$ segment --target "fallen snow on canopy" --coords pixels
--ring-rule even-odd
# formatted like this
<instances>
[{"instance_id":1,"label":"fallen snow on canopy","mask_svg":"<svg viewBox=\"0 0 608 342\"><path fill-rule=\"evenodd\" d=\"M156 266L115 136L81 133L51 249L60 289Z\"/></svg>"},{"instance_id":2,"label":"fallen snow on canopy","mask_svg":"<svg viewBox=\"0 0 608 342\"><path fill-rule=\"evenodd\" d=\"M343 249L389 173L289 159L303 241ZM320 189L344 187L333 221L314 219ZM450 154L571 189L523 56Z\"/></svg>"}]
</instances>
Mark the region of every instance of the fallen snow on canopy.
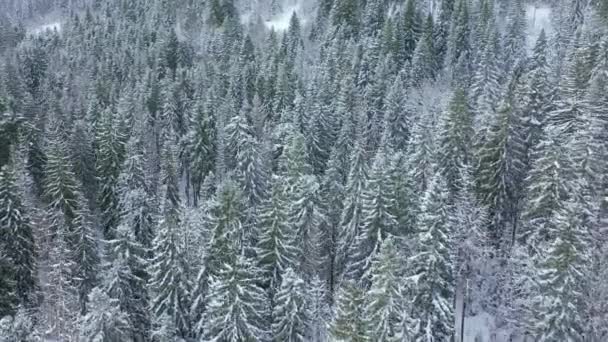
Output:
<instances>
[{"instance_id":1,"label":"fallen snow on canopy","mask_svg":"<svg viewBox=\"0 0 608 342\"><path fill-rule=\"evenodd\" d=\"M61 31L61 23L59 22L53 22L51 23L44 24L36 26L35 26L29 30L29 33L34 35L38 35L44 33L48 31Z\"/></svg>"}]
</instances>

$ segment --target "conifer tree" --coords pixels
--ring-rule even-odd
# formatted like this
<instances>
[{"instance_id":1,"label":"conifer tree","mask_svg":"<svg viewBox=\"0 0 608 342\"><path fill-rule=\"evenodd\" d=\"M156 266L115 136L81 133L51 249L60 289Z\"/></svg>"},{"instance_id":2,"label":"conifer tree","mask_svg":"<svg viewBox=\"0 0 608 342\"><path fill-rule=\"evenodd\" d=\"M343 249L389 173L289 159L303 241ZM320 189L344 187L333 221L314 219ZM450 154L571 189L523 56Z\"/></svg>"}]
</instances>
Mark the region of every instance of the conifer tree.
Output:
<instances>
[{"instance_id":1,"label":"conifer tree","mask_svg":"<svg viewBox=\"0 0 608 342\"><path fill-rule=\"evenodd\" d=\"M309 321L307 327L307 333L306 335L310 341L317 342L327 341L329 335L328 328L328 323L330 315L330 308L327 302L327 292L325 283L318 277L314 277L307 285L307 301L309 317Z\"/></svg>"},{"instance_id":2,"label":"conifer tree","mask_svg":"<svg viewBox=\"0 0 608 342\"><path fill-rule=\"evenodd\" d=\"M91 214L86 205L86 201L80 193L78 199L81 206L75 213L73 228L71 239L73 246L71 253L74 264L73 275L78 290L80 309L81 314L85 314L88 312L87 303L88 296L91 290L98 284L99 276L98 274L100 261L99 250L97 240L97 233L91 220Z\"/></svg>"},{"instance_id":3,"label":"conifer tree","mask_svg":"<svg viewBox=\"0 0 608 342\"><path fill-rule=\"evenodd\" d=\"M193 196L195 205L198 203L199 193L206 176L214 170L214 150L215 146L213 124L210 110L206 104L196 108L191 129L187 137L187 153L191 161L191 175L193 186Z\"/></svg>"},{"instance_id":4,"label":"conifer tree","mask_svg":"<svg viewBox=\"0 0 608 342\"><path fill-rule=\"evenodd\" d=\"M271 293L280 286L282 276L288 268L292 268L296 266L296 250L293 245L296 242L292 231L287 220L288 214L288 207L286 201L286 196L281 179L275 179L271 196L263 205L260 211L258 222L260 226L261 234L257 250L259 261L259 266L268 282Z\"/></svg>"},{"instance_id":5,"label":"conifer tree","mask_svg":"<svg viewBox=\"0 0 608 342\"><path fill-rule=\"evenodd\" d=\"M331 333L334 338L342 341L357 342L362 342L367 340L366 333L365 315L364 306L365 296L362 290L358 287L348 282L344 282L341 287L337 299L335 316L331 328Z\"/></svg>"},{"instance_id":6,"label":"conifer tree","mask_svg":"<svg viewBox=\"0 0 608 342\"><path fill-rule=\"evenodd\" d=\"M304 341L308 341L307 336L310 318L311 320L306 296L307 292L306 286L303 280L297 276L293 269L287 268L284 273L280 287L275 297L275 304L272 315L273 319L272 328L273 339L277 341L293 342Z\"/></svg>"},{"instance_id":7,"label":"conifer tree","mask_svg":"<svg viewBox=\"0 0 608 342\"><path fill-rule=\"evenodd\" d=\"M569 340L583 340L586 332L585 325L585 318L581 316L585 304L582 298L586 282L586 268L589 263L588 246L588 232L580 216L581 206L575 199L560 202L560 207L552 218L554 229L552 233L554 239L550 244L546 254L540 258L537 264L538 270L538 292L533 302L534 316L531 325L538 341Z\"/></svg>"},{"instance_id":8,"label":"conifer tree","mask_svg":"<svg viewBox=\"0 0 608 342\"><path fill-rule=\"evenodd\" d=\"M10 260L13 266L11 274L2 277L8 282L14 282L17 297L22 306L27 307L36 304L36 293L38 289L37 268L37 253L32 228L29 219L29 213L19 194L14 173L9 166L5 165L0 170L0 251L6 260ZM5 298L9 298L8 294Z\"/></svg>"},{"instance_id":9,"label":"conifer tree","mask_svg":"<svg viewBox=\"0 0 608 342\"><path fill-rule=\"evenodd\" d=\"M119 196L119 212L120 216L119 225L124 225L129 227L133 231L138 243L146 250L151 249L155 234L154 230L155 222L154 216L155 212L155 197L152 192L150 181L150 177L145 172L146 168L145 161L146 150L142 139L136 131L127 144L127 156L123 164L121 173L118 179L117 191Z\"/></svg>"},{"instance_id":10,"label":"conifer tree","mask_svg":"<svg viewBox=\"0 0 608 342\"><path fill-rule=\"evenodd\" d=\"M412 314L420 323L418 331L414 331L416 341L443 340L449 339L453 332L454 314L452 304L454 293L453 260L449 249L452 244L452 234L448 220L447 186L441 175L435 174L424 195L417 223L418 238L415 245L416 255L411 258L412 272L409 279L413 282L411 292L414 309Z\"/></svg>"},{"instance_id":11,"label":"conifer tree","mask_svg":"<svg viewBox=\"0 0 608 342\"><path fill-rule=\"evenodd\" d=\"M496 121L491 127L486 141L478 152L479 167L477 180L479 192L484 204L489 207L491 218L490 230L493 242L496 246L501 243L501 239L508 236L508 232L515 231L518 206L520 199L520 192L524 175L525 155L524 134L518 114L509 104L503 104L497 115Z\"/></svg>"},{"instance_id":12,"label":"conifer tree","mask_svg":"<svg viewBox=\"0 0 608 342\"><path fill-rule=\"evenodd\" d=\"M351 259L347 269L347 277L356 281L361 281L366 287L369 283L369 270L372 265L372 261L380 248L382 241L387 235L395 233L397 229L397 222L391 211L394 205L395 198L392 190L389 186L390 182L385 148L381 147L375 157L366 187L361 196L362 206L362 225L360 230L349 253Z\"/></svg>"},{"instance_id":13,"label":"conifer tree","mask_svg":"<svg viewBox=\"0 0 608 342\"><path fill-rule=\"evenodd\" d=\"M421 28L421 22L418 11L416 7L416 2L413 0L408 0L405 5L405 8L400 22L397 26L397 38L403 42L403 51L400 52L400 56L403 58L400 62L402 66L406 62L411 61L417 46L419 39Z\"/></svg>"},{"instance_id":14,"label":"conifer tree","mask_svg":"<svg viewBox=\"0 0 608 342\"><path fill-rule=\"evenodd\" d=\"M198 274L192 295L192 304L191 311L194 324L194 331L197 336L202 335L206 330L205 326L207 321L205 314L210 293L209 287L212 281L218 277L224 266L234 264L234 260L243 249L242 244L242 236L246 218L243 210L245 203L241 193L233 182L227 180L220 184L214 197L209 204L208 217L204 219L210 233L210 238L205 250L203 264Z\"/></svg>"},{"instance_id":15,"label":"conifer tree","mask_svg":"<svg viewBox=\"0 0 608 342\"><path fill-rule=\"evenodd\" d=\"M472 114L469 110L465 93L462 89L456 89L453 95L446 112L444 114L441 130L442 130L442 137L439 143L440 147L439 158L439 162L440 170L447 182L449 190L453 195L460 187L459 181L461 170L467 165L471 166L474 162L473 157L473 144L470 138L474 135Z\"/></svg>"},{"instance_id":16,"label":"conifer tree","mask_svg":"<svg viewBox=\"0 0 608 342\"><path fill-rule=\"evenodd\" d=\"M364 147L362 141L357 141L351 159L351 165L345 191L345 197L343 210L340 217L339 231L338 238L339 244L337 248L336 271L341 277L346 270L346 267L349 261L349 253L355 240L361 229L363 220L363 213L362 198L368 176L368 169Z\"/></svg>"},{"instance_id":17,"label":"conifer tree","mask_svg":"<svg viewBox=\"0 0 608 342\"><path fill-rule=\"evenodd\" d=\"M100 183L100 190L98 204L103 216L102 221L102 227L105 239L112 239L118 222L118 200L116 185L124 157L125 139L122 132L123 128L120 119L118 115L107 111L102 114L102 119L97 131L96 142L97 149L96 153L97 161L96 165Z\"/></svg>"},{"instance_id":18,"label":"conifer tree","mask_svg":"<svg viewBox=\"0 0 608 342\"><path fill-rule=\"evenodd\" d=\"M53 127L49 133L49 139L46 152L47 160L44 171L44 194L52 210L58 210L62 212L64 216L66 224L70 224L75 217L78 206L78 199L79 185L74 174L72 164L69 159L67 147L63 139L60 127Z\"/></svg>"},{"instance_id":19,"label":"conifer tree","mask_svg":"<svg viewBox=\"0 0 608 342\"><path fill-rule=\"evenodd\" d=\"M127 339L126 329L128 323L126 314L120 310L118 300L111 298L99 288L94 288L89 295L89 312L82 319L80 326L80 340L84 342L108 342Z\"/></svg>"},{"instance_id":20,"label":"conifer tree","mask_svg":"<svg viewBox=\"0 0 608 342\"><path fill-rule=\"evenodd\" d=\"M69 241L69 232L62 213L58 210L54 210L50 209L46 214L51 226L51 231L54 235L48 256L48 264L49 268L46 276L48 282L43 290L45 294L45 303L43 303L44 316L43 320L48 336L65 340L70 340L76 332L75 326L78 309L78 305L77 290L72 281L72 271L75 265L70 257Z\"/></svg>"},{"instance_id":21,"label":"conifer tree","mask_svg":"<svg viewBox=\"0 0 608 342\"><path fill-rule=\"evenodd\" d=\"M410 77L411 81L414 85L419 86L426 80L433 80L433 79L437 72L436 68L440 65L436 59L433 34L433 18L429 15L426 20L424 28L412 56L411 70Z\"/></svg>"},{"instance_id":22,"label":"conifer tree","mask_svg":"<svg viewBox=\"0 0 608 342\"><path fill-rule=\"evenodd\" d=\"M366 297L365 309L366 323L367 330L366 335L369 340L382 341L394 341L398 340L399 329L396 324L400 321L401 311L407 311L403 306L403 300L400 287L400 263L401 259L396 248L393 238L389 236L383 242L378 254L374 258L371 268L371 287Z\"/></svg>"},{"instance_id":23,"label":"conifer tree","mask_svg":"<svg viewBox=\"0 0 608 342\"><path fill-rule=\"evenodd\" d=\"M122 222L117 229L116 238L108 242L108 248L112 258L106 268L103 286L106 293L112 298L117 299L121 310L127 315L128 325L125 332L130 339L137 340L146 340L149 336L151 325L148 312L149 300L147 290L145 286L149 276L146 271L148 264L145 258L145 250L137 240L131 226Z\"/></svg>"},{"instance_id":24,"label":"conifer tree","mask_svg":"<svg viewBox=\"0 0 608 342\"><path fill-rule=\"evenodd\" d=\"M151 303L151 309L157 319L168 316L176 330L176 335L186 338L190 332L189 304L191 287L188 280L189 272L184 254L183 235L180 231L181 225L181 205L179 197L177 179L173 164L173 159L168 151L165 158L164 177L164 198L162 218L159 222L158 233L153 243L153 258L150 262L149 271L150 276L149 285L152 294Z\"/></svg>"},{"instance_id":25,"label":"conifer tree","mask_svg":"<svg viewBox=\"0 0 608 342\"><path fill-rule=\"evenodd\" d=\"M507 24L504 44L505 48L504 55L506 59L505 62L505 69L507 72L511 72L519 60L523 60L526 56L525 54L526 48L526 15L523 0L515 0L509 4L509 9L507 17Z\"/></svg>"},{"instance_id":26,"label":"conifer tree","mask_svg":"<svg viewBox=\"0 0 608 342\"><path fill-rule=\"evenodd\" d=\"M233 257L231 262L224 263L218 271L217 275L211 280L207 302L207 309L205 315L205 338L214 341L228 341L232 342L243 341L257 341L266 339L268 332L265 322L267 312L263 290L256 284L259 279L258 270L242 255ZM236 253L233 249L230 253Z\"/></svg>"},{"instance_id":27,"label":"conifer tree","mask_svg":"<svg viewBox=\"0 0 608 342\"><path fill-rule=\"evenodd\" d=\"M467 0L457 0L453 7L452 18L450 22L449 31L446 42L445 65L446 67L452 74L457 72L459 61L469 59L470 49L470 22L468 2ZM451 75L455 78L462 76L460 75Z\"/></svg>"},{"instance_id":28,"label":"conifer tree","mask_svg":"<svg viewBox=\"0 0 608 342\"><path fill-rule=\"evenodd\" d=\"M16 285L14 279L14 271L12 266L12 262L9 258L5 256L4 245L0 251L0 316L4 317L13 315L16 310L18 303L18 299L16 295Z\"/></svg>"}]
</instances>

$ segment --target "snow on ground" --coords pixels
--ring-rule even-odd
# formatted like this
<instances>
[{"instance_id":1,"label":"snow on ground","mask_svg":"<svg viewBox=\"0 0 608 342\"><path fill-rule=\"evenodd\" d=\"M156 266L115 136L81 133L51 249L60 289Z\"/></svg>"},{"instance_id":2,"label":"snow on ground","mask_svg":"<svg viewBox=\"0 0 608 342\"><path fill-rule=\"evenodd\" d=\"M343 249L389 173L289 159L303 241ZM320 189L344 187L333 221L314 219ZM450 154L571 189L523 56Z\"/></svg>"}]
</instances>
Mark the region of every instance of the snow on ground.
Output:
<instances>
[{"instance_id":1,"label":"snow on ground","mask_svg":"<svg viewBox=\"0 0 608 342\"><path fill-rule=\"evenodd\" d=\"M55 31L53 30L61 31L61 23L57 21L58 22L53 22L36 26L33 27L29 29L29 33L34 35L38 35L48 31Z\"/></svg>"},{"instance_id":2,"label":"snow on ground","mask_svg":"<svg viewBox=\"0 0 608 342\"><path fill-rule=\"evenodd\" d=\"M528 46L531 50L533 48L538 37L538 36L543 28L548 36L552 34L553 29L551 19L552 11L550 5L528 5L526 9L526 16L528 31Z\"/></svg>"}]
</instances>

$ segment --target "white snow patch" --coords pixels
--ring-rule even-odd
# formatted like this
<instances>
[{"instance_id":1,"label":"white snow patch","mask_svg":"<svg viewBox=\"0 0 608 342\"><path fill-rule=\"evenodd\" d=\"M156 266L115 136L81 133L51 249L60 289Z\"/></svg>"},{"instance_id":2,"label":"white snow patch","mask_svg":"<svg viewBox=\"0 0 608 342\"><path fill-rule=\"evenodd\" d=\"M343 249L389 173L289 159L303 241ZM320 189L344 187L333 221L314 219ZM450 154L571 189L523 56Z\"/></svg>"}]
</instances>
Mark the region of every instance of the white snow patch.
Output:
<instances>
[{"instance_id":1,"label":"white snow patch","mask_svg":"<svg viewBox=\"0 0 608 342\"><path fill-rule=\"evenodd\" d=\"M528 48L532 49L533 48L540 33L544 29L547 36L551 35L553 31L552 21L551 23L552 10L550 6L541 4L540 5L528 5L526 9L526 16L528 32L528 36L527 40Z\"/></svg>"},{"instance_id":2,"label":"white snow patch","mask_svg":"<svg viewBox=\"0 0 608 342\"><path fill-rule=\"evenodd\" d=\"M285 8L282 12L276 15L265 22L265 26L270 29L272 28L276 31L282 31L287 30L289 26L290 20L293 14L294 13L298 14L301 24L304 24L304 20L300 17L299 13L301 9L300 3L296 3L295 5L289 6Z\"/></svg>"},{"instance_id":3,"label":"white snow patch","mask_svg":"<svg viewBox=\"0 0 608 342\"><path fill-rule=\"evenodd\" d=\"M61 31L62 26L60 22L52 22L50 23L44 24L32 27L29 31L29 33L35 35L39 35L48 31Z\"/></svg>"}]
</instances>

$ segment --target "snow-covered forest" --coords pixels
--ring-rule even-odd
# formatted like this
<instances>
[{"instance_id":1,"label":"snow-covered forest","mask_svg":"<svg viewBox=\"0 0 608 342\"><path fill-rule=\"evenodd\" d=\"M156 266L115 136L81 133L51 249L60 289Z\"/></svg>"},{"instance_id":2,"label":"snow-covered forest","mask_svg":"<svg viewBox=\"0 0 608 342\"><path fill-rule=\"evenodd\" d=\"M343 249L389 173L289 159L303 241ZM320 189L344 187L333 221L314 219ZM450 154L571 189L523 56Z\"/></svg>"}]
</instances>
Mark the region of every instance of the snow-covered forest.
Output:
<instances>
[{"instance_id":1,"label":"snow-covered forest","mask_svg":"<svg viewBox=\"0 0 608 342\"><path fill-rule=\"evenodd\" d=\"M608 0L0 0L0 342L206 342L533 342L608 342Z\"/></svg>"}]
</instances>

